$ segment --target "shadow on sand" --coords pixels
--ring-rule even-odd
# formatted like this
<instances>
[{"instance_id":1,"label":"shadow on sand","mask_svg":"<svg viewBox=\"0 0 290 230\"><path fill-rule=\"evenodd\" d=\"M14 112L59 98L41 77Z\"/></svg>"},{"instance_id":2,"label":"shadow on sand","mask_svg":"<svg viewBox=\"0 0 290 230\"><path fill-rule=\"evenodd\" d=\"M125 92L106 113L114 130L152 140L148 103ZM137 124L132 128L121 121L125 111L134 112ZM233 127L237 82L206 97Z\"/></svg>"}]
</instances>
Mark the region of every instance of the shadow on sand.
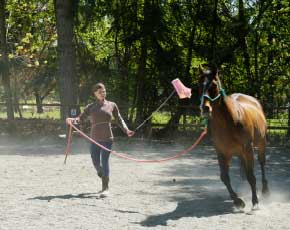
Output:
<instances>
[{"instance_id":1,"label":"shadow on sand","mask_svg":"<svg viewBox=\"0 0 290 230\"><path fill-rule=\"evenodd\" d=\"M192 200L188 200L182 201L177 202L177 207L173 211L166 213L154 215L149 216L143 221L139 223L143 226L152 227L160 225L167 226L167 222L171 220L177 220L184 217L195 217L199 218L204 217L209 217L218 215L229 214L233 214L233 205L231 201L226 200L222 197L218 196L213 196L215 197L211 197L197 198Z\"/></svg>"},{"instance_id":2,"label":"shadow on sand","mask_svg":"<svg viewBox=\"0 0 290 230\"><path fill-rule=\"evenodd\" d=\"M191 199L183 200L178 197L174 197L177 205L175 209L169 212L152 215L148 216L146 219L139 223L141 226L152 227L160 225L167 226L169 221L177 220L186 217L199 218L230 214L236 214L241 212L235 210L233 203L229 198L228 192L223 184L217 176L215 181L203 178L197 179L192 179L189 177L183 180L179 180L174 183L167 181L158 184L161 186L165 187L174 186L178 186L180 191L189 192L196 194L196 191L200 191L201 196ZM290 178L289 174L290 170L289 149L283 149L269 148L268 161L266 167L267 171L266 172L270 189L270 196L266 199L260 198L266 204L269 202L289 202L290 198L289 188L290 184ZM164 173L166 175L175 176L199 175L201 178L203 175L218 174L217 163L215 164L208 164L207 167L203 168L199 165L194 167L195 170L191 169L185 165L174 165L172 169L168 168ZM239 190L243 190L239 176L239 169L238 165L232 165L231 169L233 174L231 178L236 183L232 183L235 188L241 186ZM260 167L256 167L257 186L259 192L261 177ZM245 195L250 196L250 189L245 181L246 191L236 191L239 192L245 192ZM204 189L206 185L211 185L211 186Z\"/></svg>"},{"instance_id":3,"label":"shadow on sand","mask_svg":"<svg viewBox=\"0 0 290 230\"><path fill-rule=\"evenodd\" d=\"M99 195L95 193L83 193L79 194L74 194L76 195L70 194L63 195L47 196L39 196L31 198L28 198L28 200L42 200L50 202L51 200L56 199L86 199L95 198L93 199L99 198Z\"/></svg>"}]
</instances>

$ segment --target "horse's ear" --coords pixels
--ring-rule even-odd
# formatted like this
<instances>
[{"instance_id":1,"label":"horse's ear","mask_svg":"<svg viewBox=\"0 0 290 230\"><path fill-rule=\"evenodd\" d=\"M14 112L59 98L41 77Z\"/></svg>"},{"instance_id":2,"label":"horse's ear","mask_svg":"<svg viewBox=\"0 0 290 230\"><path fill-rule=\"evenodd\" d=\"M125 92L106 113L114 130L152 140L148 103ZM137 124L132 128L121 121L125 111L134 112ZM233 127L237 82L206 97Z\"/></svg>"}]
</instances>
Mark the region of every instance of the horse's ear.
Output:
<instances>
[{"instance_id":1,"label":"horse's ear","mask_svg":"<svg viewBox=\"0 0 290 230\"><path fill-rule=\"evenodd\" d=\"M221 82L219 76L219 72L217 69L214 76L213 74L214 77L213 77L216 82L217 80L220 90L222 86L221 87Z\"/></svg>"},{"instance_id":2,"label":"horse's ear","mask_svg":"<svg viewBox=\"0 0 290 230\"><path fill-rule=\"evenodd\" d=\"M213 79L218 80L219 79L218 74L219 72L217 68L215 67L213 68L212 69L212 75Z\"/></svg>"},{"instance_id":3,"label":"horse's ear","mask_svg":"<svg viewBox=\"0 0 290 230\"><path fill-rule=\"evenodd\" d=\"M213 78L217 80L219 78L218 74L219 76L219 71L216 69L213 75L215 77Z\"/></svg>"},{"instance_id":4,"label":"horse's ear","mask_svg":"<svg viewBox=\"0 0 290 230\"><path fill-rule=\"evenodd\" d=\"M199 64L199 68L197 69L199 69L199 73L202 74L203 74L204 71L202 66L203 65Z\"/></svg>"}]
</instances>

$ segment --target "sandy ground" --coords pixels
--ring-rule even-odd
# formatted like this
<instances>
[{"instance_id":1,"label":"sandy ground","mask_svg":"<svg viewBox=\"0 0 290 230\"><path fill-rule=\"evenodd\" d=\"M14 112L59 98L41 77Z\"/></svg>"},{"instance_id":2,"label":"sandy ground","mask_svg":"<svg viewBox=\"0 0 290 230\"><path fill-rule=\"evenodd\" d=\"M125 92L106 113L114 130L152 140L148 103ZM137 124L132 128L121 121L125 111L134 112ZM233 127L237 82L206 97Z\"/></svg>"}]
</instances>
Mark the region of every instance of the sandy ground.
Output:
<instances>
[{"instance_id":1,"label":"sandy ground","mask_svg":"<svg viewBox=\"0 0 290 230\"><path fill-rule=\"evenodd\" d=\"M118 229L207 229L244 229L259 230L273 229L277 230L290 229L290 150L286 148L267 148L268 160L267 171L271 193L271 197L267 200L260 196L261 184L259 167L256 168L257 181L260 204L260 209L251 213L251 202L250 189L247 183L240 180L237 160L232 161L231 173L232 183L234 188L246 202L246 207L243 213L235 210L224 185L220 182L217 162L214 150L209 146L199 146L193 151L181 158L164 163L152 164L137 163L111 156L111 173L110 196L104 199L99 198L97 193L100 189L101 184L92 165L86 142L78 138L73 139L72 153L69 157L66 165L63 164L64 156L64 141L56 139L37 137L33 138L13 139L6 137L0 139L0 230L10 230L83 229L94 230L103 229L107 230ZM138 158L157 159L175 154L179 151L188 147L189 143L181 143L138 140L129 140L117 140L114 149L124 152L128 152Z\"/></svg>"}]
</instances>

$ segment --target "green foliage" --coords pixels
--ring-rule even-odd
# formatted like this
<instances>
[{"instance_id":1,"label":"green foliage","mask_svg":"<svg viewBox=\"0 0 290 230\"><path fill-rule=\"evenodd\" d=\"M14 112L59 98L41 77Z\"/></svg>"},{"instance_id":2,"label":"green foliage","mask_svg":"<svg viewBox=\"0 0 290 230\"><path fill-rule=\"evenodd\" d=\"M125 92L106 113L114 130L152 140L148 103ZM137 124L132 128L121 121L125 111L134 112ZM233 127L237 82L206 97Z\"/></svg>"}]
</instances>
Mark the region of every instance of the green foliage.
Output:
<instances>
[{"instance_id":1,"label":"green foliage","mask_svg":"<svg viewBox=\"0 0 290 230\"><path fill-rule=\"evenodd\" d=\"M18 96L13 100L17 103L18 98L31 98L36 89L42 93L42 97L47 96L49 90L55 87L56 52L55 47L56 46L55 19L53 9L53 1L23 1L9 0L7 3L7 12L9 12L6 22L8 26L7 34L8 52L11 65L12 81L14 85L14 93Z\"/></svg>"},{"instance_id":2,"label":"green foliage","mask_svg":"<svg viewBox=\"0 0 290 230\"><path fill-rule=\"evenodd\" d=\"M92 101L91 86L100 80L107 85L109 99L116 101L125 113L136 119L134 110L138 107L137 100L141 93L138 87L141 81L144 87L141 97L144 115L149 114L168 96L173 89L170 82L175 78L179 78L187 85L194 89L197 82L197 67L201 64L211 63L219 68L223 85L227 93L240 92L254 95L260 99L268 113L269 117L273 117L273 107L284 106L290 101L290 71L289 67L290 53L290 40L289 1L284 0L262 1L243 1L244 5L238 5L239 1L183 0L158 1L144 0L113 1L97 0L78 0L72 1L74 5L75 27L74 39L77 52L77 81L79 92L79 103L84 104ZM36 91L40 91L43 97L49 95L57 99L58 94L56 72L57 68L55 18L53 0L39 1L33 0L27 1L8 0L6 8L7 12L7 37L13 87L18 97L33 98ZM168 114L154 117L157 122L168 122L175 111L179 100L171 100ZM189 104L198 104L198 98L192 98Z\"/></svg>"}]
</instances>

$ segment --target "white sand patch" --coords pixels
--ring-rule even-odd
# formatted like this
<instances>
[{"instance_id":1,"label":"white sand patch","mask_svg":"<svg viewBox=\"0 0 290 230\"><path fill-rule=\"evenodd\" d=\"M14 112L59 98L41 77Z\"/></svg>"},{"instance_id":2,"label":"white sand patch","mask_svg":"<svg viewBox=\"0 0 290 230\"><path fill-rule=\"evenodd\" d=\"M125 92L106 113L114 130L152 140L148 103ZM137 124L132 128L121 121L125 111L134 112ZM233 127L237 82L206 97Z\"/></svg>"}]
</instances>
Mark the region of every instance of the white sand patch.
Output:
<instances>
[{"instance_id":1,"label":"white sand patch","mask_svg":"<svg viewBox=\"0 0 290 230\"><path fill-rule=\"evenodd\" d=\"M67 165L63 165L64 155L64 147L59 144L42 146L20 144L8 147L8 143L1 143L0 168L1 181L0 186L0 230L46 230L65 229L70 230L79 229L94 230L98 229L113 230L128 229L132 230L141 229L162 229L232 230L262 230L290 230L290 203L289 199L290 175L288 160L290 156L290 151L281 153L273 149L269 150L271 154L267 168L267 172L271 194L270 199L264 200L260 194L261 182L257 168L257 183L260 202L260 209L251 213L251 202L250 189L247 184L240 186L237 167L233 165L232 171L233 186L246 202L245 212L239 212L235 211L225 187L220 181L218 167L214 152L211 147L199 147L190 154L176 160L160 164L142 164L128 161L111 156L111 165L110 197L98 200L98 195L101 185L91 162L86 145L82 143L78 146L74 146L72 155L68 158ZM160 158L166 153L171 154L184 147L171 144L154 147L154 143L132 144L117 143L115 148L123 150L129 150L135 157Z\"/></svg>"}]
</instances>

